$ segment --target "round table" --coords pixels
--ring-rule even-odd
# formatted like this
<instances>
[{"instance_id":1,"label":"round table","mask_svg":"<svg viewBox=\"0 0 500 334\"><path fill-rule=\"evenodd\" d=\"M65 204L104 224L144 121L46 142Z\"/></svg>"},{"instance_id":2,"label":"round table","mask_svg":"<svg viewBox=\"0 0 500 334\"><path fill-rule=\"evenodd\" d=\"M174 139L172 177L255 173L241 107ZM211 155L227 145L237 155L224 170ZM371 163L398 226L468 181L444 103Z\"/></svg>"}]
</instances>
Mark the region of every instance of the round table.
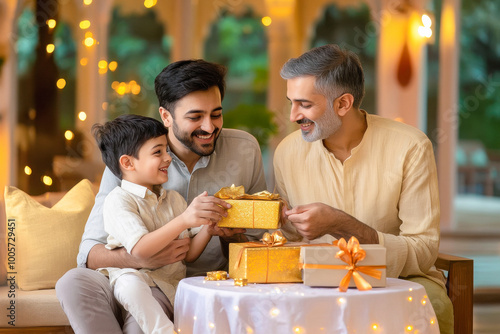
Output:
<instances>
[{"instance_id":1,"label":"round table","mask_svg":"<svg viewBox=\"0 0 500 334\"><path fill-rule=\"evenodd\" d=\"M176 293L174 311L175 327L179 334L194 333L198 334L209 333L234 334L247 333L308 334L325 333L439 333L439 329L434 311L423 286L409 281L388 278L386 287L363 291L351 288L344 293L335 288L312 288L299 283L281 284L249 284L243 287L234 286L233 280L217 281L207 281L202 277L185 278L180 282Z\"/></svg>"}]
</instances>

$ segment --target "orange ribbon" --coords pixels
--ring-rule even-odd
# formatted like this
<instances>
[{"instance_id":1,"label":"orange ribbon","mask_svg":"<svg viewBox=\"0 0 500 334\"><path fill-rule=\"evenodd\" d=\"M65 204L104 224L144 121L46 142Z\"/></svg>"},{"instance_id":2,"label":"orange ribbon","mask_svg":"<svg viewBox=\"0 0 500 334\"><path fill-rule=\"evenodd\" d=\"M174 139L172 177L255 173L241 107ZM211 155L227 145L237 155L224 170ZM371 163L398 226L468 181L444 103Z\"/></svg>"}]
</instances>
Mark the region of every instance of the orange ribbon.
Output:
<instances>
[{"instance_id":1,"label":"orange ribbon","mask_svg":"<svg viewBox=\"0 0 500 334\"><path fill-rule=\"evenodd\" d=\"M336 257L347 263L346 269L348 269L348 273L344 277L340 283L339 290L343 292L347 291L351 277L353 278L357 288L362 291L369 290L373 287L358 273L360 272L373 277L377 279L381 278L382 273L378 270L372 267L366 266L358 266L357 263L362 261L366 255L366 251L362 249L357 239L353 235L346 244L345 238L341 238L338 242L339 252L337 252Z\"/></svg>"},{"instance_id":2,"label":"orange ribbon","mask_svg":"<svg viewBox=\"0 0 500 334\"><path fill-rule=\"evenodd\" d=\"M344 238L334 242L332 246L336 246L340 249L336 254L336 258L338 258L348 265L334 265L312 264L301 264L301 269L343 269L348 270L347 274L344 276L339 285L339 291L346 292L348 288L351 277L353 278L356 286L361 291L369 290L373 287L359 274L362 273L380 280L383 273L379 269L387 268L384 266L359 266L358 263L364 259L366 255L366 251L362 249L357 239L353 235L347 243Z\"/></svg>"}]
</instances>

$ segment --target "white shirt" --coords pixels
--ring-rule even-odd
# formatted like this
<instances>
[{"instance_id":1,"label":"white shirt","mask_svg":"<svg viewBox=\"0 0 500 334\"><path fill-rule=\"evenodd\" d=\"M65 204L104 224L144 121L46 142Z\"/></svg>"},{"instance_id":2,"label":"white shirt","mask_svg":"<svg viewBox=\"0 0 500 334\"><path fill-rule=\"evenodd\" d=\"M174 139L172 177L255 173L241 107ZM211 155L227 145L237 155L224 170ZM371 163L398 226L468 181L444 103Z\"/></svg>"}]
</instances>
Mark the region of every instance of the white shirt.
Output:
<instances>
[{"instance_id":1,"label":"white shirt","mask_svg":"<svg viewBox=\"0 0 500 334\"><path fill-rule=\"evenodd\" d=\"M159 196L142 186L123 180L121 186L112 190L105 199L103 211L105 232L109 233L106 248L113 249L124 246L129 254L138 241L145 235L163 226L183 212L188 207L183 197L175 191L165 189L158 185ZM175 292L178 283L186 274L186 267L181 260L154 270L144 269L138 270L130 268L102 268L98 270L108 274L112 286L115 280L124 273L134 272L142 277L151 286L157 285L165 294L173 304ZM201 228L190 229L190 236L195 235ZM189 236L186 231L181 237Z\"/></svg>"}]
</instances>

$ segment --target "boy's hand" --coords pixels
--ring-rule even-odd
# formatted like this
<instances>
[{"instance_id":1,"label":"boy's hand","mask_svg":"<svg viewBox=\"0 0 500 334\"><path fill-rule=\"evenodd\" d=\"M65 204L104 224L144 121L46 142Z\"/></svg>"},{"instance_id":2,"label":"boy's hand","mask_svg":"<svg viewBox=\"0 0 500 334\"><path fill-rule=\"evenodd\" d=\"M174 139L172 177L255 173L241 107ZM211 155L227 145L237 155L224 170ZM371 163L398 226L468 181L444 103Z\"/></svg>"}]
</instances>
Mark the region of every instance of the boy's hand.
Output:
<instances>
[{"instance_id":1,"label":"boy's hand","mask_svg":"<svg viewBox=\"0 0 500 334\"><path fill-rule=\"evenodd\" d=\"M197 227L203 225L207 225L213 222L216 223L223 217L227 216L226 210L232 206L221 199L212 196L208 196L206 191L196 197L187 208L182 215L186 225L186 228L191 227Z\"/></svg>"}]
</instances>

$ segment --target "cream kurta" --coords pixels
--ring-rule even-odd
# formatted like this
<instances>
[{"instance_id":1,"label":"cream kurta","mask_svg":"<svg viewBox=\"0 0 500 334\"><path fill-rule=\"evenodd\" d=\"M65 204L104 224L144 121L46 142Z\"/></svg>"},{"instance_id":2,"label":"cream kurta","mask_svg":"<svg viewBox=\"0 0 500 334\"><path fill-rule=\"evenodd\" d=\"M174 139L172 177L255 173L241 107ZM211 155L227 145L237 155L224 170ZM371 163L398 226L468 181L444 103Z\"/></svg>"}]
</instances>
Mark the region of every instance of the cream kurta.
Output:
<instances>
[{"instance_id":1,"label":"cream kurta","mask_svg":"<svg viewBox=\"0 0 500 334\"><path fill-rule=\"evenodd\" d=\"M274 158L274 167L277 190L288 202L291 207L309 203L320 202L342 210L364 223L377 230L380 244L387 248L387 277L425 276L430 278L444 286L444 276L433 267L438 254L440 210L436 167L431 143L424 133L408 125L366 113L367 129L360 144L351 151L351 156L342 163L325 148L322 141L307 142L302 138L300 130L289 135L277 147ZM291 224L287 223L283 228L284 234L291 240L298 240L302 238Z\"/></svg>"}]
</instances>

